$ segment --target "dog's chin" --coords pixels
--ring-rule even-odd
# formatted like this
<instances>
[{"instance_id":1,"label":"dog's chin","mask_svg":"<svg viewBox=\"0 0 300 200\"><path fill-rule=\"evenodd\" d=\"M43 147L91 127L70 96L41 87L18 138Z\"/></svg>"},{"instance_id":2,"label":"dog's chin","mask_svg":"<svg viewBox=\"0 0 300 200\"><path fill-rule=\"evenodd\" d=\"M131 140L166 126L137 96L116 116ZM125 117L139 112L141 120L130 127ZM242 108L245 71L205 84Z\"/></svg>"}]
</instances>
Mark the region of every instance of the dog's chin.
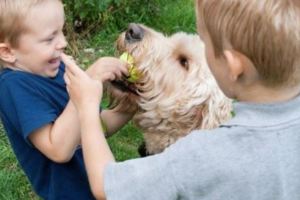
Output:
<instances>
[{"instance_id":1,"label":"dog's chin","mask_svg":"<svg viewBox=\"0 0 300 200\"><path fill-rule=\"evenodd\" d=\"M134 84L129 82L125 80L115 80L111 82L113 86L114 87L122 92L128 93L133 95L138 96L137 90Z\"/></svg>"},{"instance_id":2,"label":"dog's chin","mask_svg":"<svg viewBox=\"0 0 300 200\"><path fill-rule=\"evenodd\" d=\"M133 113L137 111L138 110L138 106L137 102L139 98L139 96L137 90L133 84L125 80L114 80L116 81L111 81L109 85L108 83L107 86L108 96L110 100L109 106L111 109L115 109L116 111L128 113Z\"/></svg>"}]
</instances>

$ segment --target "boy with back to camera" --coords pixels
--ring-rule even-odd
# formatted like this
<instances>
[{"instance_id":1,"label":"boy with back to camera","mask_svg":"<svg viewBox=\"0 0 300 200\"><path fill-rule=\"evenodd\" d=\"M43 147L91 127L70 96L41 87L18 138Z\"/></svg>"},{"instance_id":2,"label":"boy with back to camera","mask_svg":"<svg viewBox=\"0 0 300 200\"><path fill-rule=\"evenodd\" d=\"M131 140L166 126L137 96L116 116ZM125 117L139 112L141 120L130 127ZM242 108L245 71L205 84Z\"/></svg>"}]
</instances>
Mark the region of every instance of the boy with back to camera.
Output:
<instances>
[{"instance_id":1,"label":"boy with back to camera","mask_svg":"<svg viewBox=\"0 0 300 200\"><path fill-rule=\"evenodd\" d=\"M95 109L101 101L99 97L102 93L102 84L91 79L71 61L65 58L67 65L65 78L71 99L78 111L81 124L82 142L85 162L93 194L99 199L156 200L186 199L199 200L222 200L226 199L235 200L296 200L300 199L300 95L300 4L298 0L270 0L266 1L256 0L196 0L198 32L205 44L207 59L211 70L221 88L227 96L238 100L234 104L235 117L230 121L213 130L201 130L195 131L168 148L163 153L145 158L117 163L113 162L113 158L104 138L101 124L95 119L97 115Z\"/></svg>"},{"instance_id":2,"label":"boy with back to camera","mask_svg":"<svg viewBox=\"0 0 300 200\"><path fill-rule=\"evenodd\" d=\"M79 145L80 141L80 127L75 106L70 102L63 77L65 68L60 58L67 44L63 33L64 19L63 3L59 0L0 0L0 61L3 68L0 74L0 116L15 154L22 168L25 172L35 191L42 199L65 200L83 199L82 200L94 199L90 189L83 162L82 151ZM112 80L117 77L127 73L126 63L108 58L102 58L92 65L87 73L100 81ZM109 133L113 133L131 118L131 113L119 113L112 110L101 112L101 117L107 126ZM100 108L96 108L98 115Z\"/></svg>"}]
</instances>

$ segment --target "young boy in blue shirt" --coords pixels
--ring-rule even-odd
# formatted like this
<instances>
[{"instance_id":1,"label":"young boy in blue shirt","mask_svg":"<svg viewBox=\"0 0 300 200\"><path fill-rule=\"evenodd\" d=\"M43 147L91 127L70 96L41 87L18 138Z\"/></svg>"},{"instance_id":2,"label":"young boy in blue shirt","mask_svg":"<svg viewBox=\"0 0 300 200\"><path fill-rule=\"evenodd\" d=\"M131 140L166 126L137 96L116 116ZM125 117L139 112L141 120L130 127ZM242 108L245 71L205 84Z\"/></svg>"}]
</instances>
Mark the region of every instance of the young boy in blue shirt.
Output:
<instances>
[{"instance_id":1,"label":"young boy in blue shirt","mask_svg":"<svg viewBox=\"0 0 300 200\"><path fill-rule=\"evenodd\" d=\"M80 141L80 125L74 105L70 102L63 77L65 68L61 60L62 53L67 44L63 33L64 19L63 3L59 0L12 0L6 1L0 0L0 63L3 67L0 76L0 116L15 154L21 166L37 194L44 199L55 200L94 199L90 189L84 166ZM102 82L113 79L127 73L126 65L120 61L116 62L109 58L102 58L90 67L86 73ZM132 114L128 113L119 113L111 110L101 112L101 118L107 126L108 134L116 131L131 118ZM99 115L99 107L95 108Z\"/></svg>"},{"instance_id":2,"label":"young boy in blue shirt","mask_svg":"<svg viewBox=\"0 0 300 200\"><path fill-rule=\"evenodd\" d=\"M72 100L77 108L81 125L82 142L85 162L92 190L97 199L158 200L184 199L197 200L251 200L255 199L264 200L295 200L300 198L300 95L300 0L197 0L196 8L197 12L197 26L198 32L205 44L206 55L209 66L219 85L226 95L237 100L234 104L235 117L227 123L214 130L196 130L167 149L163 153L145 158L116 163L106 143L101 124L96 120L98 115L95 110L101 101L102 84L91 79L71 61L64 57L67 64L66 77L67 87Z\"/></svg>"}]
</instances>

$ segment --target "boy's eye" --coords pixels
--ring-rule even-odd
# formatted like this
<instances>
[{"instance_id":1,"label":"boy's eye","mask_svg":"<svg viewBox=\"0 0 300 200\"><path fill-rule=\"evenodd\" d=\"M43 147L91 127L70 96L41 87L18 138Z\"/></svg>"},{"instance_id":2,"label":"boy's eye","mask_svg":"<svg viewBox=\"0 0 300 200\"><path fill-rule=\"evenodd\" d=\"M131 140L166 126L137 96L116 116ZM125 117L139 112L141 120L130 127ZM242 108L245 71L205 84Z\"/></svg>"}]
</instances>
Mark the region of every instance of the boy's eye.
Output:
<instances>
[{"instance_id":1,"label":"boy's eye","mask_svg":"<svg viewBox=\"0 0 300 200\"><path fill-rule=\"evenodd\" d=\"M52 42L54 39L54 37L49 37L51 38L48 38L44 41L47 42Z\"/></svg>"}]
</instances>

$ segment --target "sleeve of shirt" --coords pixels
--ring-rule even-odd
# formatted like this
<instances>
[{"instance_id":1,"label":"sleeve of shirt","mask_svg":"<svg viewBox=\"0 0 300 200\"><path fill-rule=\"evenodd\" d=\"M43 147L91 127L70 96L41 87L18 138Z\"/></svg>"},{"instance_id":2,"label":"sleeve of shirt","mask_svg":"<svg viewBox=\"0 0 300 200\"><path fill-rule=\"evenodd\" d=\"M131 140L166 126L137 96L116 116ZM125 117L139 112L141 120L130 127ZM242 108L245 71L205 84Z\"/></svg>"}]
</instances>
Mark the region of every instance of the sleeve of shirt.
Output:
<instances>
[{"instance_id":1,"label":"sleeve of shirt","mask_svg":"<svg viewBox=\"0 0 300 200\"><path fill-rule=\"evenodd\" d=\"M11 112L15 114L8 114L10 120L14 125L20 131L26 141L29 135L34 131L48 124L53 122L57 117L57 113L51 102L45 97L40 90L36 87L27 79L23 77L19 77L17 78L13 78L13 80L3 82L5 90L2 90L6 96L5 100L7 105L5 109L7 113Z\"/></svg>"},{"instance_id":2,"label":"sleeve of shirt","mask_svg":"<svg viewBox=\"0 0 300 200\"><path fill-rule=\"evenodd\" d=\"M107 166L105 170L104 180L105 186L104 185L106 197L109 200L163 200L178 199L177 195L177 189L175 183L167 154L164 153L144 158L131 160L119 163L112 163Z\"/></svg>"}]
</instances>

